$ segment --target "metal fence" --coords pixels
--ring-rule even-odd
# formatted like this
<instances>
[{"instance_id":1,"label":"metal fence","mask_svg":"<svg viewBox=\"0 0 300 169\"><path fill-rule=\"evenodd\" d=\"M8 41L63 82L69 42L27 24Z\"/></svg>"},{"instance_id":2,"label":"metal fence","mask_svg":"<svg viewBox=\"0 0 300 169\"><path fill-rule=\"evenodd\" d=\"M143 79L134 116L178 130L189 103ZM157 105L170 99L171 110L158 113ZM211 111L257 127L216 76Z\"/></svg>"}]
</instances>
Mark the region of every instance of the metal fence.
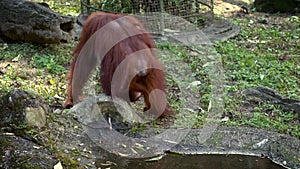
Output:
<instances>
[{"instance_id":1,"label":"metal fence","mask_svg":"<svg viewBox=\"0 0 300 169\"><path fill-rule=\"evenodd\" d=\"M190 28L189 24L196 25L199 29L209 25L213 19L213 0L192 0L188 1L182 0L81 0L81 13L88 14L95 11L104 11L116 13L123 13L132 14L136 16L143 23L147 30L154 34L163 34L177 31L181 32L192 31L194 30L185 30Z\"/></svg>"}]
</instances>

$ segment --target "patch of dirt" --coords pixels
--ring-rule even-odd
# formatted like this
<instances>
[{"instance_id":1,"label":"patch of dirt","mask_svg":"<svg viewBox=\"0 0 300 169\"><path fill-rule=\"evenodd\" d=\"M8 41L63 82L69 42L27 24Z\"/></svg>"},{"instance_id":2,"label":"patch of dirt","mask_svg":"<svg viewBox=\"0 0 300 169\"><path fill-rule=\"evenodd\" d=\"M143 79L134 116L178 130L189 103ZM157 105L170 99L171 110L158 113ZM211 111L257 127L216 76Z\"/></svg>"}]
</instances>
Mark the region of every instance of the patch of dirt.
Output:
<instances>
[{"instance_id":1,"label":"patch of dirt","mask_svg":"<svg viewBox=\"0 0 300 169\"><path fill-rule=\"evenodd\" d=\"M245 10L248 10L248 12L250 8L252 3L255 1L253 0L222 0L224 1L219 0L215 0L214 3L214 13L218 15L221 15L225 17L229 17L236 14L246 12Z\"/></svg>"}]
</instances>

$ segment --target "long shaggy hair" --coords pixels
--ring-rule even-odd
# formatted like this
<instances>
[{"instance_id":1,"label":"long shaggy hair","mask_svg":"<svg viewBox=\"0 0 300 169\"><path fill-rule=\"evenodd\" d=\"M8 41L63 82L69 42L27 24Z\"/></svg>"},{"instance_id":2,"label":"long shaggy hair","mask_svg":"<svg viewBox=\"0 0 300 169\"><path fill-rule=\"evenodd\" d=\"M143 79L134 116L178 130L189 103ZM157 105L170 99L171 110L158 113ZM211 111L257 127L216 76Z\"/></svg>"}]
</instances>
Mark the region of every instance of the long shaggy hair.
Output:
<instances>
[{"instance_id":1,"label":"long shaggy hair","mask_svg":"<svg viewBox=\"0 0 300 169\"><path fill-rule=\"evenodd\" d=\"M68 77L68 97L64 104L64 107L70 107L77 103L83 86L92 70L100 64L100 82L104 93L109 96L116 96L132 102L136 101L143 95L145 104L144 111L148 110L160 117L171 114L166 99L166 90L165 80L162 68L155 54L155 44L150 35L136 18L119 14L114 14L102 12L97 12L91 14L86 21L83 27L79 43L75 48L73 52L73 59Z\"/></svg>"}]
</instances>

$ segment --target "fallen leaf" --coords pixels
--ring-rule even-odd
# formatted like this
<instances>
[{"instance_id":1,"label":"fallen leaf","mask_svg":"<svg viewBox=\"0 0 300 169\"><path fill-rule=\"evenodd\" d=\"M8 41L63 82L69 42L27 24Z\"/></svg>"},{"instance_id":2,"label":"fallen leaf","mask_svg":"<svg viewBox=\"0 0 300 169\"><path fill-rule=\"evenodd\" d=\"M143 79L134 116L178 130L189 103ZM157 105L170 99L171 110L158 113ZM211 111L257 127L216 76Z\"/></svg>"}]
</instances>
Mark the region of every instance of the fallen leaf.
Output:
<instances>
[{"instance_id":1,"label":"fallen leaf","mask_svg":"<svg viewBox=\"0 0 300 169\"><path fill-rule=\"evenodd\" d=\"M130 155L126 154L125 154L118 152L119 155L123 157L126 157Z\"/></svg>"},{"instance_id":2,"label":"fallen leaf","mask_svg":"<svg viewBox=\"0 0 300 169\"><path fill-rule=\"evenodd\" d=\"M163 155L149 159L145 160L147 162L152 162L157 161L163 158L165 156Z\"/></svg>"},{"instance_id":3,"label":"fallen leaf","mask_svg":"<svg viewBox=\"0 0 300 169\"><path fill-rule=\"evenodd\" d=\"M61 162L58 162L54 167L54 169L63 169Z\"/></svg>"}]
</instances>

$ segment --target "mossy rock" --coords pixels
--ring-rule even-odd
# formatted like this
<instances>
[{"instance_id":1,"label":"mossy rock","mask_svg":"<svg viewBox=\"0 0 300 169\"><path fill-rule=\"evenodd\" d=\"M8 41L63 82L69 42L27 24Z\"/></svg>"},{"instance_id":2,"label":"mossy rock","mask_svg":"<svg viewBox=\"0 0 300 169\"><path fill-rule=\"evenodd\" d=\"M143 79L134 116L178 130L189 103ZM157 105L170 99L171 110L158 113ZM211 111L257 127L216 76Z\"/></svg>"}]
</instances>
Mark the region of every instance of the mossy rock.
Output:
<instances>
[{"instance_id":1,"label":"mossy rock","mask_svg":"<svg viewBox=\"0 0 300 169\"><path fill-rule=\"evenodd\" d=\"M49 109L42 97L35 93L30 91L21 90L17 89L10 92L5 95L1 98L0 97L1 102L0 109L0 127L14 127L12 128L23 126L32 126L41 127L45 125L46 123L46 115Z\"/></svg>"},{"instance_id":2,"label":"mossy rock","mask_svg":"<svg viewBox=\"0 0 300 169\"><path fill-rule=\"evenodd\" d=\"M7 168L34 169L38 169L53 168L54 165L58 162L53 154L52 154L46 149L38 148L41 146L29 140L18 136L1 134L0 137L0 153L2 154L0 158L1 162L0 164L0 168Z\"/></svg>"}]
</instances>

